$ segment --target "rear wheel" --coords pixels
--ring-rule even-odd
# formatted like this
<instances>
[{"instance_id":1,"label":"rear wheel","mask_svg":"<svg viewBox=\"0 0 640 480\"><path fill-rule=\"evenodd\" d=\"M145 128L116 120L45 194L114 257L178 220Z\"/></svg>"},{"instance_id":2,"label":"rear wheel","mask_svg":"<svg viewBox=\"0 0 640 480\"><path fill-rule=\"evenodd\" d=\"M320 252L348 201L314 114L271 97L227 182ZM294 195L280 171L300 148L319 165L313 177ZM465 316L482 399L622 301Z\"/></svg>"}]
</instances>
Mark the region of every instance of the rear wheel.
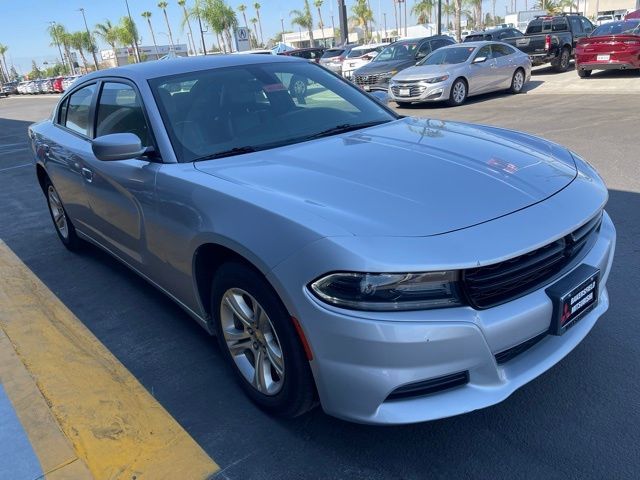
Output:
<instances>
[{"instance_id":1,"label":"rear wheel","mask_svg":"<svg viewBox=\"0 0 640 480\"><path fill-rule=\"evenodd\" d=\"M211 301L218 341L224 356L235 372L242 388L254 403L270 413L285 417L293 417L303 414L315 405L315 387L308 360L290 315L272 288L260 273L240 262L231 262L222 265L217 271L212 282Z\"/></svg>"},{"instance_id":2,"label":"rear wheel","mask_svg":"<svg viewBox=\"0 0 640 480\"><path fill-rule=\"evenodd\" d=\"M457 106L461 105L465 102L468 93L467 88L467 83L462 79L460 78L455 80L451 88L450 96L447 103L451 106Z\"/></svg>"},{"instance_id":3,"label":"rear wheel","mask_svg":"<svg viewBox=\"0 0 640 480\"><path fill-rule=\"evenodd\" d=\"M56 189L48 179L45 182L45 193L51 217L53 221L56 232L61 241L66 248L72 251L76 251L81 247L82 242L76 233L76 230L68 216Z\"/></svg>"},{"instance_id":4,"label":"rear wheel","mask_svg":"<svg viewBox=\"0 0 640 480\"><path fill-rule=\"evenodd\" d=\"M511 93L516 94L520 93L524 87L525 79L525 75L523 70L519 68L514 73L511 84L510 91Z\"/></svg>"},{"instance_id":5,"label":"rear wheel","mask_svg":"<svg viewBox=\"0 0 640 480\"><path fill-rule=\"evenodd\" d=\"M570 61L570 52L568 48L563 48L560 54L555 63L552 64L555 71L559 73L567 71L569 67Z\"/></svg>"},{"instance_id":6,"label":"rear wheel","mask_svg":"<svg viewBox=\"0 0 640 480\"><path fill-rule=\"evenodd\" d=\"M587 78L591 76L592 72L591 70L585 70L579 69L578 71L577 69L578 76L581 78Z\"/></svg>"}]
</instances>

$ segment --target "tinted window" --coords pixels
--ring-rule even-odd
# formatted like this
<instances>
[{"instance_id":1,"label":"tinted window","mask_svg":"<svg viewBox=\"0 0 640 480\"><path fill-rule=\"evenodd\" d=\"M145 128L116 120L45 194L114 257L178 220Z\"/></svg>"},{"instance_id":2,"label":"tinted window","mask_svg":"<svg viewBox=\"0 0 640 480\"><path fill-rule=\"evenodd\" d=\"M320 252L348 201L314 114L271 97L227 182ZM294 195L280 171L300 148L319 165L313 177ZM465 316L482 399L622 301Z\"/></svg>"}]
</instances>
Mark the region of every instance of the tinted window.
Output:
<instances>
[{"instance_id":1,"label":"tinted window","mask_svg":"<svg viewBox=\"0 0 640 480\"><path fill-rule=\"evenodd\" d=\"M326 59L340 56L344 51L344 49L330 49L326 51L325 51L321 58Z\"/></svg>"},{"instance_id":2,"label":"tinted window","mask_svg":"<svg viewBox=\"0 0 640 480\"><path fill-rule=\"evenodd\" d=\"M431 50L434 51L439 48L449 45L453 44L454 42L446 40L447 39L437 39L430 42L431 46Z\"/></svg>"},{"instance_id":3,"label":"tinted window","mask_svg":"<svg viewBox=\"0 0 640 480\"><path fill-rule=\"evenodd\" d=\"M466 42L470 42L481 41L491 39L491 35L485 34L474 34L470 35L467 35L464 40L465 44Z\"/></svg>"},{"instance_id":4,"label":"tinted window","mask_svg":"<svg viewBox=\"0 0 640 480\"><path fill-rule=\"evenodd\" d=\"M117 133L135 133L140 139L144 147L150 145L148 127L143 112L143 108L136 92L131 86L121 83L104 83L97 108L96 137Z\"/></svg>"},{"instance_id":5,"label":"tinted window","mask_svg":"<svg viewBox=\"0 0 640 480\"><path fill-rule=\"evenodd\" d=\"M421 59L427 56L431 51L430 43L428 42L424 42L419 48L416 54L416 59Z\"/></svg>"},{"instance_id":6,"label":"tinted window","mask_svg":"<svg viewBox=\"0 0 640 480\"><path fill-rule=\"evenodd\" d=\"M569 16L569 21L571 25L571 29L573 33L581 33L583 30L581 20L579 17L573 16Z\"/></svg>"},{"instance_id":7,"label":"tinted window","mask_svg":"<svg viewBox=\"0 0 640 480\"><path fill-rule=\"evenodd\" d=\"M604 35L623 34L640 34L640 19L634 19L618 22L613 22L602 25L596 28L592 36Z\"/></svg>"},{"instance_id":8,"label":"tinted window","mask_svg":"<svg viewBox=\"0 0 640 480\"><path fill-rule=\"evenodd\" d=\"M552 31L556 32L557 31L564 31L568 29L568 25L565 19L566 18L554 18L552 22Z\"/></svg>"},{"instance_id":9,"label":"tinted window","mask_svg":"<svg viewBox=\"0 0 640 480\"><path fill-rule=\"evenodd\" d=\"M487 45L487 46L481 48L478 52L475 58L486 57L487 60L493 58L492 56L491 47Z\"/></svg>"},{"instance_id":10,"label":"tinted window","mask_svg":"<svg viewBox=\"0 0 640 480\"><path fill-rule=\"evenodd\" d=\"M594 27L593 25L588 19L584 17L580 17L584 32L589 33L593 31Z\"/></svg>"},{"instance_id":11,"label":"tinted window","mask_svg":"<svg viewBox=\"0 0 640 480\"><path fill-rule=\"evenodd\" d=\"M67 112L64 125L68 128L85 136L89 136L91 123L90 118L90 109L94 93L96 89L96 85L92 84L77 91L71 94L68 103Z\"/></svg>"},{"instance_id":12,"label":"tinted window","mask_svg":"<svg viewBox=\"0 0 640 480\"><path fill-rule=\"evenodd\" d=\"M510 47L506 45L500 44L493 44L492 46L493 58L497 58L510 55L514 53L514 50Z\"/></svg>"},{"instance_id":13,"label":"tinted window","mask_svg":"<svg viewBox=\"0 0 640 480\"><path fill-rule=\"evenodd\" d=\"M367 48L365 49L359 48L357 49L353 49L348 53L347 58L356 58L376 50L376 48Z\"/></svg>"},{"instance_id":14,"label":"tinted window","mask_svg":"<svg viewBox=\"0 0 640 480\"><path fill-rule=\"evenodd\" d=\"M415 52L418 46L417 42L398 41L388 46L383 50L374 58L373 62L377 62L393 60L408 60L414 57Z\"/></svg>"},{"instance_id":15,"label":"tinted window","mask_svg":"<svg viewBox=\"0 0 640 480\"><path fill-rule=\"evenodd\" d=\"M370 97L314 64L306 62L260 63L193 72L149 80L151 87L176 154L181 161L192 161L242 147L249 147L262 150L303 141L341 125L356 125L389 121L396 118ZM181 89L184 84L192 84L188 91ZM179 93L168 93L176 90L176 86L180 87Z\"/></svg>"}]
</instances>

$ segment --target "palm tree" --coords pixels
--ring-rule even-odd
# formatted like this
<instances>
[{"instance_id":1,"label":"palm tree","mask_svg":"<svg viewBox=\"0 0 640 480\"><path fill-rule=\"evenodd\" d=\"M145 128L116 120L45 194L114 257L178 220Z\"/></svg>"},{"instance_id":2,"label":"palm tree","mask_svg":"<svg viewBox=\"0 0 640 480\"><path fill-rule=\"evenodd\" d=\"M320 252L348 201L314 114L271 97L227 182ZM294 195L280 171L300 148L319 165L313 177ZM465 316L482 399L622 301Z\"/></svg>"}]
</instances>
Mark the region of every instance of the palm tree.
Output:
<instances>
[{"instance_id":1,"label":"palm tree","mask_svg":"<svg viewBox=\"0 0 640 480\"><path fill-rule=\"evenodd\" d=\"M166 10L167 6L168 8L168 3L165 1L160 1L157 5L163 12L165 19L168 31L171 46L174 47L174 43L170 26Z\"/></svg>"},{"instance_id":2,"label":"palm tree","mask_svg":"<svg viewBox=\"0 0 640 480\"><path fill-rule=\"evenodd\" d=\"M255 4L254 2L254 8L256 12L256 15L258 22L260 34L260 40L261 44L264 44L262 29L260 13L261 6L260 3L256 2ZM306 3L307 0L305 0Z\"/></svg>"},{"instance_id":3,"label":"palm tree","mask_svg":"<svg viewBox=\"0 0 640 480\"><path fill-rule=\"evenodd\" d=\"M139 40L139 36L136 25L130 17L126 16L121 18L120 24L117 28L117 37L120 43L131 46L132 49L135 53L135 46Z\"/></svg>"},{"instance_id":4,"label":"palm tree","mask_svg":"<svg viewBox=\"0 0 640 480\"><path fill-rule=\"evenodd\" d=\"M247 8L246 5L242 4L240 4L239 6L238 4L237 10L242 14L244 21L245 27L249 28L248 27L248 24L246 16L246 12Z\"/></svg>"},{"instance_id":5,"label":"palm tree","mask_svg":"<svg viewBox=\"0 0 640 480\"><path fill-rule=\"evenodd\" d=\"M119 63L117 53L117 48L120 43L119 27L112 24L110 20L106 20L103 24L100 23L96 24L94 30L95 34L99 37L113 49L115 58L116 66L119 66ZM62 38L59 34L58 38Z\"/></svg>"},{"instance_id":6,"label":"palm tree","mask_svg":"<svg viewBox=\"0 0 640 480\"><path fill-rule=\"evenodd\" d=\"M453 5L454 9L454 26L456 34L456 40L461 43L461 22L462 4L462 0L455 0Z\"/></svg>"},{"instance_id":7,"label":"palm tree","mask_svg":"<svg viewBox=\"0 0 640 480\"><path fill-rule=\"evenodd\" d=\"M149 11L145 11L143 12L142 12L141 16L147 20L149 29L150 31L155 50L156 59L157 59L161 58L158 52L158 48L150 18L151 18L152 14L153 13Z\"/></svg>"},{"instance_id":8,"label":"palm tree","mask_svg":"<svg viewBox=\"0 0 640 480\"><path fill-rule=\"evenodd\" d=\"M469 0L468 5L471 9L473 13L474 24L477 29L482 29L483 27L482 4L482 0Z\"/></svg>"},{"instance_id":9,"label":"palm tree","mask_svg":"<svg viewBox=\"0 0 640 480\"><path fill-rule=\"evenodd\" d=\"M258 34L257 26L258 20L257 18L253 17L250 21L253 25L254 30L256 38L256 42L257 42Z\"/></svg>"},{"instance_id":10,"label":"palm tree","mask_svg":"<svg viewBox=\"0 0 640 480\"><path fill-rule=\"evenodd\" d=\"M291 24L298 25L303 28L306 28L308 31L310 42L310 46L313 47L314 45L313 28L313 19L310 7L308 0L304 0L304 7L302 11L296 9L292 10L291 9L290 16L294 17L291 20Z\"/></svg>"},{"instance_id":11,"label":"palm tree","mask_svg":"<svg viewBox=\"0 0 640 480\"><path fill-rule=\"evenodd\" d=\"M234 10L226 4L224 0L203 0L196 4L201 17L204 22L209 25L219 38L226 39L227 46L224 41L219 43L223 50L226 54L227 47L232 52L232 37L231 32L238 24L236 14Z\"/></svg>"},{"instance_id":12,"label":"palm tree","mask_svg":"<svg viewBox=\"0 0 640 480\"><path fill-rule=\"evenodd\" d=\"M182 22L183 27L181 28L184 28L184 24L186 23L188 27L191 38L191 41L194 54L195 56L196 52L195 39L193 35L192 28L189 19L189 15L186 6L186 0L178 0L178 5L182 7L184 16L183 17L183 24Z\"/></svg>"},{"instance_id":13,"label":"palm tree","mask_svg":"<svg viewBox=\"0 0 640 480\"><path fill-rule=\"evenodd\" d=\"M8 50L8 46L1 44L0 45L0 56L2 61L0 63L0 71L2 74L3 79L6 79L6 81L9 81L9 72L6 65L6 60L5 55Z\"/></svg>"},{"instance_id":14,"label":"palm tree","mask_svg":"<svg viewBox=\"0 0 640 480\"><path fill-rule=\"evenodd\" d=\"M356 0L352 7L353 16L352 19L355 25L362 26L365 31L365 41L369 40L370 34L369 24L372 24L374 19L372 10L369 7L367 0Z\"/></svg>"},{"instance_id":15,"label":"palm tree","mask_svg":"<svg viewBox=\"0 0 640 480\"><path fill-rule=\"evenodd\" d=\"M411 14L416 16L418 24L423 24L430 23L431 19L431 15L435 4L434 0L418 0L411 9Z\"/></svg>"},{"instance_id":16,"label":"palm tree","mask_svg":"<svg viewBox=\"0 0 640 480\"><path fill-rule=\"evenodd\" d=\"M86 72L88 71L86 58L84 54L85 40L83 37L88 34L83 31L77 31L79 32L74 32L70 34L70 46L74 49L79 53L83 63L85 71Z\"/></svg>"},{"instance_id":17,"label":"palm tree","mask_svg":"<svg viewBox=\"0 0 640 480\"><path fill-rule=\"evenodd\" d=\"M323 0L314 0L314 5L316 8L318 13L319 19L319 27L322 31L324 28L324 24L321 11L321 8L323 4Z\"/></svg>"}]
</instances>

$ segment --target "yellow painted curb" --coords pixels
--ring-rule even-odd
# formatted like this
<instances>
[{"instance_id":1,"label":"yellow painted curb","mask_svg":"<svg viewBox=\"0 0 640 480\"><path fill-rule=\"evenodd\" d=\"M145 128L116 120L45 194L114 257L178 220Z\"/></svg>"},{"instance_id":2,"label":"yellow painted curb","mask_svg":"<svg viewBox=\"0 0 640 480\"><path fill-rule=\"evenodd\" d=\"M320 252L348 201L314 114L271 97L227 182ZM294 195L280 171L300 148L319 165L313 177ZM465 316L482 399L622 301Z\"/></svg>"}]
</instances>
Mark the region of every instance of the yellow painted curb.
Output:
<instances>
[{"instance_id":1,"label":"yellow painted curb","mask_svg":"<svg viewBox=\"0 0 640 480\"><path fill-rule=\"evenodd\" d=\"M188 434L123 366L66 307L15 255L4 243L0 240L0 324L18 356L35 381L62 430L70 441L77 455L85 464L96 479L186 479L206 479L220 469L215 463ZM76 478L64 473L65 466L47 478ZM31 441L31 426L24 425Z\"/></svg>"}]
</instances>

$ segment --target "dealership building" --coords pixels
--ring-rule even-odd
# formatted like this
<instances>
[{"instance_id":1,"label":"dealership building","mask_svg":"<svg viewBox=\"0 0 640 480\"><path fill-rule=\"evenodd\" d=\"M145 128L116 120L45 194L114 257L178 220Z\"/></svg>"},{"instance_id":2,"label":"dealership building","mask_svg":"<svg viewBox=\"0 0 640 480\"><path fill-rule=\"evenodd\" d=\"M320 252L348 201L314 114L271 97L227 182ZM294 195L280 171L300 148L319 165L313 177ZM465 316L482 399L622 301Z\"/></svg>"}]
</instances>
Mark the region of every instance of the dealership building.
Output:
<instances>
[{"instance_id":1,"label":"dealership building","mask_svg":"<svg viewBox=\"0 0 640 480\"><path fill-rule=\"evenodd\" d=\"M188 56L189 50L187 44L176 44L176 45L140 46L138 48L142 61L146 61L155 60L171 54L177 56L184 57ZM100 51L102 62L111 67L116 67L116 55L118 65L125 65L132 62L135 55L134 51L132 47L122 47L124 48L110 49Z\"/></svg>"}]
</instances>

